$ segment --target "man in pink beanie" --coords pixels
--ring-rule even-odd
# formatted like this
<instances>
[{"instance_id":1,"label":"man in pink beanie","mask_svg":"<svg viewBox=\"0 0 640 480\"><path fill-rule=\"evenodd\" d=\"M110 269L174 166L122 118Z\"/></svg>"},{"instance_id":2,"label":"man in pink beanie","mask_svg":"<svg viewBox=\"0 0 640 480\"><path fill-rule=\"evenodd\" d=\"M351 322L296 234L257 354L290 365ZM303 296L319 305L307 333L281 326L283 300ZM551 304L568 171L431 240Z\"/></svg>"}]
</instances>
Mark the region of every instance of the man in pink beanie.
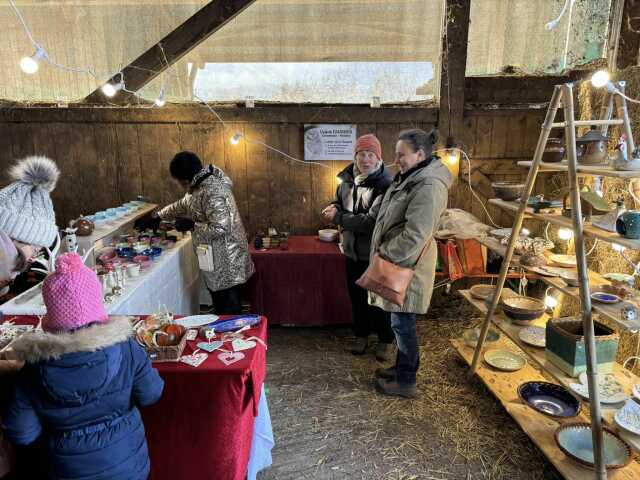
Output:
<instances>
[{"instance_id":1,"label":"man in pink beanie","mask_svg":"<svg viewBox=\"0 0 640 480\"><path fill-rule=\"evenodd\" d=\"M20 371L13 401L2 417L2 425L10 440L16 445L29 445L42 436L48 452L46 477L54 479L113 480L141 480L149 478L150 465L144 428L138 407L153 404L160 398L164 385L145 352L133 339L131 324L127 317L108 317L103 305L101 286L94 272L84 265L80 256L71 253L58 256L55 272L44 281L43 294L48 313L42 323L44 332L27 333L15 340L13 351L17 358L26 362L25 367Z\"/></svg>"}]
</instances>

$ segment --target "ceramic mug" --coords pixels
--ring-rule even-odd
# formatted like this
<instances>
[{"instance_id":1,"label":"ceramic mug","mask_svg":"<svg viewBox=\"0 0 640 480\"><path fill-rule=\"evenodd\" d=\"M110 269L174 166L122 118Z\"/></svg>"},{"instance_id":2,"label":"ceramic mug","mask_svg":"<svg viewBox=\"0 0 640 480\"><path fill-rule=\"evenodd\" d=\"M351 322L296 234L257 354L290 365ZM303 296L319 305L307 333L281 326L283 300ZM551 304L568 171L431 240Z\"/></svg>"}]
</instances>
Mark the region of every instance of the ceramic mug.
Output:
<instances>
[{"instance_id":1,"label":"ceramic mug","mask_svg":"<svg viewBox=\"0 0 640 480\"><path fill-rule=\"evenodd\" d=\"M133 264L129 264L126 266L127 274L130 278L138 277L140 273L140 264L134 263Z\"/></svg>"},{"instance_id":2,"label":"ceramic mug","mask_svg":"<svg viewBox=\"0 0 640 480\"><path fill-rule=\"evenodd\" d=\"M628 210L619 216L616 222L616 229L618 233L627 238L632 239L640 239L640 211L632 210Z\"/></svg>"}]
</instances>

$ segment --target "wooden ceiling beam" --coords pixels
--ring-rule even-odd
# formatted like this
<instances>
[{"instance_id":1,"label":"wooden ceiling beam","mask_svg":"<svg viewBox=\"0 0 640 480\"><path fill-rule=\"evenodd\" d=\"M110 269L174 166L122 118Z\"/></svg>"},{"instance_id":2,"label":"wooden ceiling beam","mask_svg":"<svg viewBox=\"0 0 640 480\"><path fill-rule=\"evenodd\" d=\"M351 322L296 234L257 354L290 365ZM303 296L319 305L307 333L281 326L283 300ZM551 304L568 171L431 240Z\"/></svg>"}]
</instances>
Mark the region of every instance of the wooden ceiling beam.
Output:
<instances>
[{"instance_id":1,"label":"wooden ceiling beam","mask_svg":"<svg viewBox=\"0 0 640 480\"><path fill-rule=\"evenodd\" d=\"M465 98L465 81L471 4L471 0L446 0L442 41L442 48L441 63L438 129L442 143L446 142L448 137L452 137L454 142L459 143L463 133L464 126L463 121Z\"/></svg>"},{"instance_id":2,"label":"wooden ceiling beam","mask_svg":"<svg viewBox=\"0 0 640 480\"><path fill-rule=\"evenodd\" d=\"M230 21L256 1L254 0L212 0L156 44L150 48L122 70L126 89L135 92L141 88ZM132 100L132 94L125 92L118 92L115 98L106 98L99 87L84 99L85 103L96 104L113 103L126 104ZM120 82L120 73L107 80L114 83Z\"/></svg>"}]
</instances>

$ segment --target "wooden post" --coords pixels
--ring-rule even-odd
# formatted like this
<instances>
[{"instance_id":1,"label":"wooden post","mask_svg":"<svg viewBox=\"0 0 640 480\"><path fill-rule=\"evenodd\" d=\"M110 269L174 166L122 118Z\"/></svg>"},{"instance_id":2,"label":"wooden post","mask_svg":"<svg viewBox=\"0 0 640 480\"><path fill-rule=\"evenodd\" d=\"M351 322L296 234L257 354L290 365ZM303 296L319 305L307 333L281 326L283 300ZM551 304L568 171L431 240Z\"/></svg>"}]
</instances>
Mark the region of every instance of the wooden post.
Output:
<instances>
[{"instance_id":1,"label":"wooden post","mask_svg":"<svg viewBox=\"0 0 640 480\"><path fill-rule=\"evenodd\" d=\"M126 90L136 92L202 42L208 38L254 2L256 0L212 0L184 22L122 70ZM83 102L96 104L105 103L107 99L98 88L85 98ZM107 100L111 103L126 103L131 100L132 94L125 92L118 92L116 97ZM120 79L120 72L107 81L117 83Z\"/></svg>"},{"instance_id":2,"label":"wooden post","mask_svg":"<svg viewBox=\"0 0 640 480\"><path fill-rule=\"evenodd\" d=\"M617 69L622 69L639 64L640 58L640 0L625 0L620 28L619 41L617 47L616 65Z\"/></svg>"},{"instance_id":3,"label":"wooden post","mask_svg":"<svg viewBox=\"0 0 640 480\"><path fill-rule=\"evenodd\" d=\"M466 70L469 24L471 4L471 0L446 0L445 5L440 75L439 110L438 128L441 139L449 137L453 138L454 142L459 142L462 136L464 108L465 78Z\"/></svg>"}]
</instances>

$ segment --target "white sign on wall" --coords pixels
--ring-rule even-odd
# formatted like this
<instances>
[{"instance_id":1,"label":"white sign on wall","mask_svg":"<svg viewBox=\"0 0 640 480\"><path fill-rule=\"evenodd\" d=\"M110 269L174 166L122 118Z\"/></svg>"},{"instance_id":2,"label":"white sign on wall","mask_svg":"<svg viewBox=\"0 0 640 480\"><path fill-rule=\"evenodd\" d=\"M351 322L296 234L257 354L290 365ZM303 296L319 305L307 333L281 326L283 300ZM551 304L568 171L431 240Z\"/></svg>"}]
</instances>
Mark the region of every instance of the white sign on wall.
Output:
<instances>
[{"instance_id":1,"label":"white sign on wall","mask_svg":"<svg viewBox=\"0 0 640 480\"><path fill-rule=\"evenodd\" d=\"M329 160L353 160L353 152L356 140L356 124L304 124L304 159L308 161Z\"/></svg>"}]
</instances>

